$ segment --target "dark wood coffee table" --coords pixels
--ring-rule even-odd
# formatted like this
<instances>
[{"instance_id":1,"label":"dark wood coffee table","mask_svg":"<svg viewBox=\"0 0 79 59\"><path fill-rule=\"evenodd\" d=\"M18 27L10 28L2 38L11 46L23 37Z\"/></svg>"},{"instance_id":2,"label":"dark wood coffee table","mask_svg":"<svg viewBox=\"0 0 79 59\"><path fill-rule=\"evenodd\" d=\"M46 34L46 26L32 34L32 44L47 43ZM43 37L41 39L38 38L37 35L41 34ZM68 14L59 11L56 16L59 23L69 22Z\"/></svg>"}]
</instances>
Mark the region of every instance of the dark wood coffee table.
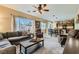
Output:
<instances>
[{"instance_id":1,"label":"dark wood coffee table","mask_svg":"<svg viewBox=\"0 0 79 59\"><path fill-rule=\"evenodd\" d=\"M29 53L28 52L28 50L30 54L32 49L32 51L35 50L36 50L39 44L42 46L44 46L44 40L42 40L44 39L40 40L36 42L30 42L30 40L25 40L21 42L20 43L20 53L25 54Z\"/></svg>"}]
</instances>

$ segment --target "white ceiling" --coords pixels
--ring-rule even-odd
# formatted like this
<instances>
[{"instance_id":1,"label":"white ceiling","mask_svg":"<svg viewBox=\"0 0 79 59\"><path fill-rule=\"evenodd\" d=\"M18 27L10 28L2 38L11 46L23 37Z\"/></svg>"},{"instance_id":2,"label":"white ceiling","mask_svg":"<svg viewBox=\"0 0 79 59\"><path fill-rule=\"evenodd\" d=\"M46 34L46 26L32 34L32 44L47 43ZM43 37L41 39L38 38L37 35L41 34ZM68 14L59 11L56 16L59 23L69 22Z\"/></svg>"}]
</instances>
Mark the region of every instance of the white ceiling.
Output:
<instances>
[{"instance_id":1,"label":"white ceiling","mask_svg":"<svg viewBox=\"0 0 79 59\"><path fill-rule=\"evenodd\" d=\"M42 14L41 14L37 12L26 12L28 11L32 11L37 10L32 6L35 4L6 4L2 5L5 6L19 11L24 12L28 14L29 14L40 17L41 18L46 19L52 21L60 21L74 18L76 14L77 10L79 7L79 5L77 4L73 4L75 5L71 4L63 4L65 5L61 4L48 4L48 6L49 12L45 12ZM56 15L54 18L53 15ZM58 19L56 19L57 16Z\"/></svg>"}]
</instances>

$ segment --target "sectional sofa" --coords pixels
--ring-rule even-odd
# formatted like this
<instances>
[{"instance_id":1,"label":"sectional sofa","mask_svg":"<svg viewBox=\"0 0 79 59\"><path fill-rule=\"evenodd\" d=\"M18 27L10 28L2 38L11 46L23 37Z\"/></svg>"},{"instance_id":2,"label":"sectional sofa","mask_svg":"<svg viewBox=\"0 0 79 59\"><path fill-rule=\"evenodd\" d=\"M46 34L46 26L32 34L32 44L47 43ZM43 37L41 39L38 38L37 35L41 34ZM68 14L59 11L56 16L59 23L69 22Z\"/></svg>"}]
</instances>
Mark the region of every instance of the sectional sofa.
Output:
<instances>
[{"instance_id":1,"label":"sectional sofa","mask_svg":"<svg viewBox=\"0 0 79 59\"><path fill-rule=\"evenodd\" d=\"M0 54L16 54L16 46L15 45L11 45L11 43L6 39L2 40L0 40Z\"/></svg>"},{"instance_id":2,"label":"sectional sofa","mask_svg":"<svg viewBox=\"0 0 79 59\"><path fill-rule=\"evenodd\" d=\"M3 39L6 39L12 43L10 44L15 44L15 45L19 44L19 41L21 41L25 39L28 39L29 38L27 34L27 32L7 32L5 33L0 33L3 37Z\"/></svg>"},{"instance_id":3,"label":"sectional sofa","mask_svg":"<svg viewBox=\"0 0 79 59\"><path fill-rule=\"evenodd\" d=\"M28 37L27 32L7 32L5 33L0 33L0 54L15 54L16 52L16 46L14 45L18 45L20 41L29 39L29 35Z\"/></svg>"}]
</instances>

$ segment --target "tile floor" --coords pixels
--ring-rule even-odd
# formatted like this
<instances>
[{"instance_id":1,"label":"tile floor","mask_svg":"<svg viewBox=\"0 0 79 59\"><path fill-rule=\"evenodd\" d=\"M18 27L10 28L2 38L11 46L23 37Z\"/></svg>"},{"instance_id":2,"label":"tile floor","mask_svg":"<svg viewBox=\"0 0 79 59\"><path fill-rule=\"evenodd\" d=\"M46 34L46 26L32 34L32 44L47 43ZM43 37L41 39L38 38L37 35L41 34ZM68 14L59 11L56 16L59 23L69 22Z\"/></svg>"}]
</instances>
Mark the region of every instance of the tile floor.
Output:
<instances>
[{"instance_id":1,"label":"tile floor","mask_svg":"<svg viewBox=\"0 0 79 59\"><path fill-rule=\"evenodd\" d=\"M61 47L60 43L58 41L58 36L56 37L53 33L52 37L48 35L44 35L44 47L41 48L37 50L34 54L62 54L64 49L64 47Z\"/></svg>"}]
</instances>

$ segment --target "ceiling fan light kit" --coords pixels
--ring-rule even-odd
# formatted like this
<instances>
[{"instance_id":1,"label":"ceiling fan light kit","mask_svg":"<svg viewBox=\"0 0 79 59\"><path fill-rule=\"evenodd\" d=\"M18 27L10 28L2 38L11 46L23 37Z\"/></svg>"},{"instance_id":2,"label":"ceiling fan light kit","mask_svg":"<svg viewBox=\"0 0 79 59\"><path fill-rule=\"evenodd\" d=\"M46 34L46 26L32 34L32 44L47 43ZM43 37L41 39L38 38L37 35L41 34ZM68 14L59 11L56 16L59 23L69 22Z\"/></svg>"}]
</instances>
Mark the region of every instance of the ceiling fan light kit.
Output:
<instances>
[{"instance_id":1,"label":"ceiling fan light kit","mask_svg":"<svg viewBox=\"0 0 79 59\"><path fill-rule=\"evenodd\" d=\"M47 12L50 10L47 8L47 4L39 4L35 6L32 6L37 10L32 11L34 12L38 11L41 15L44 11Z\"/></svg>"}]
</instances>

